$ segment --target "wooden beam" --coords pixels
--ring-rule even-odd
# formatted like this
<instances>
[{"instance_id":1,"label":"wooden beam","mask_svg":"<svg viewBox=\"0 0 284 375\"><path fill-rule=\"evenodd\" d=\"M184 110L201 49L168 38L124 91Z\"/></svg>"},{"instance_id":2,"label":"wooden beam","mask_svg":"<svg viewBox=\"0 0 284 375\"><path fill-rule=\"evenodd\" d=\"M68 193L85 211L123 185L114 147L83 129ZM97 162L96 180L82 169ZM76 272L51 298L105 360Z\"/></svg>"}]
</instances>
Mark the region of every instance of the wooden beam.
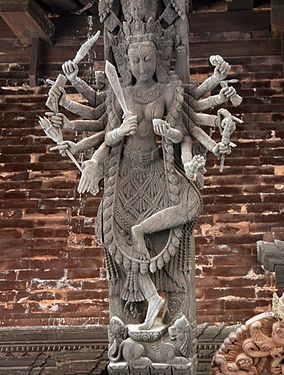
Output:
<instances>
[{"instance_id":1,"label":"wooden beam","mask_svg":"<svg viewBox=\"0 0 284 375\"><path fill-rule=\"evenodd\" d=\"M5 0L0 0L0 15L2 18L13 32L20 40L24 46L31 46L33 38L40 38L52 44L54 39L55 28L53 24L40 7L32 0L9 0L8 2Z\"/></svg>"},{"instance_id":2,"label":"wooden beam","mask_svg":"<svg viewBox=\"0 0 284 375\"><path fill-rule=\"evenodd\" d=\"M32 39L31 58L30 62L29 81L30 87L34 87L37 86L38 70L40 55L40 51L41 43L39 38L34 38Z\"/></svg>"},{"instance_id":3,"label":"wooden beam","mask_svg":"<svg viewBox=\"0 0 284 375\"><path fill-rule=\"evenodd\" d=\"M273 35L279 35L284 33L284 4L283 0L272 0L271 5L271 26Z\"/></svg>"},{"instance_id":4,"label":"wooden beam","mask_svg":"<svg viewBox=\"0 0 284 375\"><path fill-rule=\"evenodd\" d=\"M240 10L242 11L222 12L195 12L190 14L189 17L190 33L203 33L207 32L220 33L226 31L226 32L237 31L247 32L259 30L261 31L266 30L270 30L271 16L270 11L266 11Z\"/></svg>"},{"instance_id":5,"label":"wooden beam","mask_svg":"<svg viewBox=\"0 0 284 375\"><path fill-rule=\"evenodd\" d=\"M77 11L81 8L77 3L75 0L41 0L41 2L50 8L55 13L62 15L67 15L71 13L75 13Z\"/></svg>"},{"instance_id":6,"label":"wooden beam","mask_svg":"<svg viewBox=\"0 0 284 375\"><path fill-rule=\"evenodd\" d=\"M246 10L253 9L254 7L254 0L233 0L229 1L227 0L227 10L229 11L242 10Z\"/></svg>"},{"instance_id":7,"label":"wooden beam","mask_svg":"<svg viewBox=\"0 0 284 375\"><path fill-rule=\"evenodd\" d=\"M281 37L280 35L281 40L281 44L282 60L282 69L284 74L284 33L281 33Z\"/></svg>"}]
</instances>

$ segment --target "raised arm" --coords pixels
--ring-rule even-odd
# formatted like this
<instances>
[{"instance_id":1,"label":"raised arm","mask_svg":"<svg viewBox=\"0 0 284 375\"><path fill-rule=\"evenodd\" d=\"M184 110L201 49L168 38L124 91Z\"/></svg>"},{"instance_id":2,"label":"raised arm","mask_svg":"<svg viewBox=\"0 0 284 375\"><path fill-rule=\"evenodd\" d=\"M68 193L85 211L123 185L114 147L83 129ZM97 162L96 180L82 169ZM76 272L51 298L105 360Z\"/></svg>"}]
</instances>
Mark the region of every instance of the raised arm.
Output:
<instances>
[{"instance_id":1,"label":"raised arm","mask_svg":"<svg viewBox=\"0 0 284 375\"><path fill-rule=\"evenodd\" d=\"M196 100L191 97L190 98L190 103L195 111L200 112L210 109L223 104L230 100L232 96L236 95L236 90L232 87L225 87L220 90L219 94L203 99Z\"/></svg>"},{"instance_id":2,"label":"raised arm","mask_svg":"<svg viewBox=\"0 0 284 375\"><path fill-rule=\"evenodd\" d=\"M96 132L99 131L104 130L107 122L107 116L106 112L99 120L72 120L70 121L64 114L60 113L55 114L55 115L47 111L46 115L48 115L53 126L57 127L61 127L63 129L68 129L81 132L86 131Z\"/></svg>"},{"instance_id":3,"label":"raised arm","mask_svg":"<svg viewBox=\"0 0 284 375\"><path fill-rule=\"evenodd\" d=\"M215 156L219 157L223 154L227 154L231 152L230 146L229 144L225 145L222 141L217 143L204 132L200 127L197 126L192 129L191 130L191 135L197 139L207 150L212 152Z\"/></svg>"},{"instance_id":4,"label":"raised arm","mask_svg":"<svg viewBox=\"0 0 284 375\"><path fill-rule=\"evenodd\" d=\"M88 119L99 119L103 114L105 110L105 106L103 100L96 108L82 104L76 102L71 100L67 97L65 89L62 87L52 86L49 92L49 96L53 97L55 101L59 103L62 107L73 113L78 115L83 118Z\"/></svg>"},{"instance_id":5,"label":"raised arm","mask_svg":"<svg viewBox=\"0 0 284 375\"><path fill-rule=\"evenodd\" d=\"M62 69L66 77L70 82L75 89L85 97L91 106L96 106L96 91L80 78L78 76L79 68L78 70L78 66L74 61L68 60L70 61L66 61L62 66Z\"/></svg>"},{"instance_id":6,"label":"raised arm","mask_svg":"<svg viewBox=\"0 0 284 375\"><path fill-rule=\"evenodd\" d=\"M208 78L200 85L196 88L195 89L195 95L196 99L198 99L208 92L213 90L222 80L226 79L227 75L228 75L231 68L231 66L226 61L225 62L221 56L217 55L218 56L214 56L216 63L215 69L214 70L214 74Z\"/></svg>"},{"instance_id":7,"label":"raised arm","mask_svg":"<svg viewBox=\"0 0 284 375\"><path fill-rule=\"evenodd\" d=\"M124 119L123 123L119 127L114 129L107 132L105 138L105 142L108 146L112 147L117 145L123 140L125 136L128 136L134 134L136 130L137 126L137 117L135 114L134 116L130 116Z\"/></svg>"}]
</instances>

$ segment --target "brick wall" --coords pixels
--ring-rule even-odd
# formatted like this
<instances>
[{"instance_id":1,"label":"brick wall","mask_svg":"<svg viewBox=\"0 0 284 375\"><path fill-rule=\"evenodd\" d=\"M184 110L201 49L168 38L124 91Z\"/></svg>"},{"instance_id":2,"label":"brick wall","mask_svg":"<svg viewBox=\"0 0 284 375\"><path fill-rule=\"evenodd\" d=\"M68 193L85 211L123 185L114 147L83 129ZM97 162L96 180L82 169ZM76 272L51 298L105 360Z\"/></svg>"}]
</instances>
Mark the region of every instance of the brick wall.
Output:
<instances>
[{"instance_id":1,"label":"brick wall","mask_svg":"<svg viewBox=\"0 0 284 375\"><path fill-rule=\"evenodd\" d=\"M2 326L106 324L108 319L108 294L103 252L96 242L93 228L99 197L79 196L76 190L79 175L72 164L55 153L47 152L51 144L37 124L37 117L44 114L47 86L43 84L45 78L55 78L65 60L73 57L88 31L88 24L85 18L77 17L56 21L57 38L55 47L42 46L40 73L40 86L31 89L27 85L30 48L22 48L4 24L0 22L0 77L1 165L0 198L1 210L0 233L1 240L0 261L0 318ZM203 191L204 210L196 229L197 291L198 322L239 322L269 308L274 285L273 276L265 274L256 259L256 241L265 237L283 238L284 178L284 98L283 59L280 40L270 38L269 11L252 12L245 12L191 14L191 71L193 79L202 82L212 71L207 59L210 54L221 54L233 65L231 77L241 80L235 86L244 98L243 104L233 112L243 117L244 124L239 126L233 141L239 146L226 158L224 172L220 174L217 159L209 158L206 187ZM91 80L93 75L91 63L80 64L81 77ZM97 48L96 69L102 68L103 45L100 39ZM68 93L75 92L68 86ZM73 135L66 133L66 140Z\"/></svg>"}]
</instances>

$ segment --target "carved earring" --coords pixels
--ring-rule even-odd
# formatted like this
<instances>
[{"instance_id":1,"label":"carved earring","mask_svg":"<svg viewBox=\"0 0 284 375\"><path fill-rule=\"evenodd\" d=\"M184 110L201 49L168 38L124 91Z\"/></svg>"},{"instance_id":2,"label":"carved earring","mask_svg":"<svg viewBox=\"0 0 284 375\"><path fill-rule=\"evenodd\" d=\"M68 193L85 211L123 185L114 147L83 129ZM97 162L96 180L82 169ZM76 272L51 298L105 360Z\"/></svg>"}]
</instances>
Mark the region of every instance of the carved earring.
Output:
<instances>
[{"instance_id":1,"label":"carved earring","mask_svg":"<svg viewBox=\"0 0 284 375\"><path fill-rule=\"evenodd\" d=\"M167 74L166 70L162 64L158 61L157 67L156 69L156 73L157 79L159 83L167 83L169 78L168 74Z\"/></svg>"},{"instance_id":2,"label":"carved earring","mask_svg":"<svg viewBox=\"0 0 284 375\"><path fill-rule=\"evenodd\" d=\"M132 73L130 68L130 64L128 63L126 67L125 71L122 76L123 84L126 86L128 86L132 84L132 80L133 78Z\"/></svg>"}]
</instances>

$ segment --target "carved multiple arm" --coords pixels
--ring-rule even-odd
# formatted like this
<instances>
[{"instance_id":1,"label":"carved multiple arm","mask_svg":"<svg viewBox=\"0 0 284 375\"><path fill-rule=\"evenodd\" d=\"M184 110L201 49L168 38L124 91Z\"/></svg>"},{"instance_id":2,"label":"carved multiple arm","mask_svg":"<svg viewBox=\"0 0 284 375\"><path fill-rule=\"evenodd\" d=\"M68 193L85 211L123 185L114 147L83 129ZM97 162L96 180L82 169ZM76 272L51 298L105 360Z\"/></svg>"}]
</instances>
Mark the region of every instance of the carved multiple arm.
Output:
<instances>
[{"instance_id":1,"label":"carved multiple arm","mask_svg":"<svg viewBox=\"0 0 284 375\"><path fill-rule=\"evenodd\" d=\"M198 99L208 92L211 91L220 84L221 81L225 80L230 71L231 67L221 56L218 55L213 57L216 59L216 64L213 75L208 78L201 84L197 87L195 88L194 93L195 98Z\"/></svg>"},{"instance_id":2,"label":"carved multiple arm","mask_svg":"<svg viewBox=\"0 0 284 375\"><path fill-rule=\"evenodd\" d=\"M105 127L107 122L107 115L108 114L104 113L99 120L69 120L63 113L53 114L49 112L48 112L45 114L50 115L50 120L53 125L57 127L61 127L63 129L67 129L81 132L86 131L96 132L99 131L104 130Z\"/></svg>"},{"instance_id":3,"label":"carved multiple arm","mask_svg":"<svg viewBox=\"0 0 284 375\"><path fill-rule=\"evenodd\" d=\"M90 106L84 105L71 100L67 97L65 89L56 85L52 86L49 92L49 96L51 97L64 108L73 113L89 120L98 120L103 123L102 115L103 116L105 112L105 92L100 92L98 93L84 81L78 77L78 65L73 61L70 60L61 65L66 78L70 81L74 88L86 98ZM77 131L83 131L96 130L97 128L101 131L99 123L92 123L72 122L68 128Z\"/></svg>"},{"instance_id":4,"label":"carved multiple arm","mask_svg":"<svg viewBox=\"0 0 284 375\"><path fill-rule=\"evenodd\" d=\"M236 95L236 90L232 87L225 87L220 90L220 91L218 95L211 96L207 98L203 99L195 100L192 96L188 96L188 102L196 112L202 112L202 111L210 109L223 104L230 100L232 96Z\"/></svg>"},{"instance_id":5,"label":"carved multiple arm","mask_svg":"<svg viewBox=\"0 0 284 375\"><path fill-rule=\"evenodd\" d=\"M137 116L132 116L125 118L121 125L117 128L104 132L107 122L107 115L104 102L105 95L98 96L94 90L78 77L78 66L73 62L68 60L62 67L64 73L78 92L82 93L91 104L98 107L94 108L68 100L64 88L53 87L49 93L57 97L60 105L72 112L89 120L69 120L62 114L53 115L50 120L55 126L78 131L86 131L99 132L77 143L66 141L55 147L64 156L67 148L74 154L96 147L101 144L94 154L91 160L84 163L82 182L77 189L81 192L90 191L90 175L94 175L102 161L107 155L109 148L115 146L127 136L135 133L137 125ZM200 112L224 103L237 93L233 87L225 87L221 89L218 95L211 96L205 99L198 99L207 92L217 86L228 74L230 67L220 56L219 62L215 68L213 76L209 77L205 82L190 92L185 92L182 115L188 124L187 134L180 130L172 127L166 121L159 119L153 119L153 129L156 134L169 139L174 143L181 143L181 158L186 174L189 179L195 180L197 173L205 173L205 157L198 155L192 156L192 138L196 139L208 150L218 157L230 153L230 145L221 142L217 143L199 126L207 126L216 128L218 117ZM167 108L173 100L173 90L168 86L166 96Z\"/></svg>"},{"instance_id":6,"label":"carved multiple arm","mask_svg":"<svg viewBox=\"0 0 284 375\"><path fill-rule=\"evenodd\" d=\"M106 144L111 147L115 146L116 145L121 141L125 138L124 137L135 133L137 125L137 117L135 114L134 116L130 116L124 119L122 123L119 128L116 128L106 133L105 140Z\"/></svg>"}]
</instances>

